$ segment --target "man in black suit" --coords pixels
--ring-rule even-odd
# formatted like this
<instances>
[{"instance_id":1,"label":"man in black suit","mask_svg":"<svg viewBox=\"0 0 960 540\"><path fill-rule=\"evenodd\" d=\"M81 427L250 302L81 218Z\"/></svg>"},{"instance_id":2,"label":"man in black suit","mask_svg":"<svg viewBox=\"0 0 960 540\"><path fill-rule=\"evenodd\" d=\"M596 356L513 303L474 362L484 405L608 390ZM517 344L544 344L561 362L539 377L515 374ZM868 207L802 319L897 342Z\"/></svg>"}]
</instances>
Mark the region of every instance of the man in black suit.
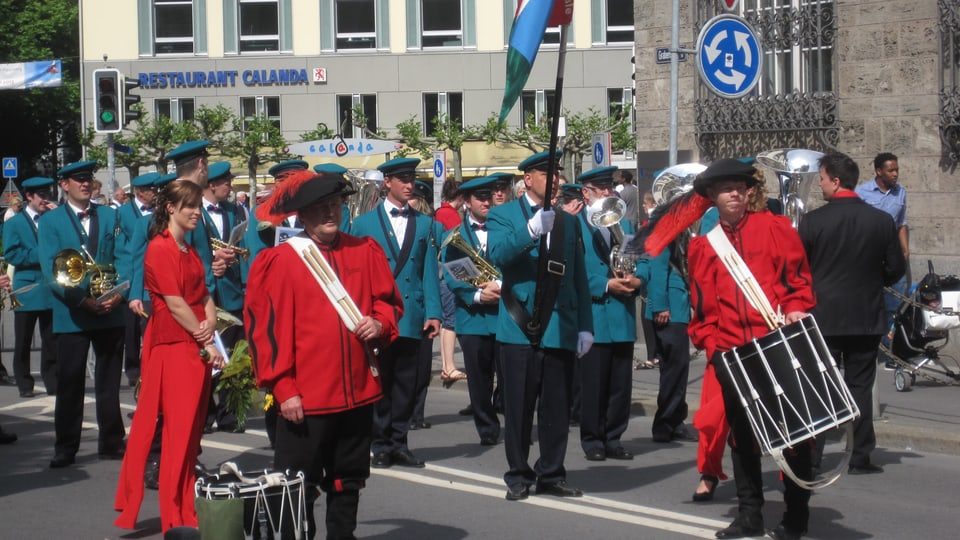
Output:
<instances>
[{"instance_id":1,"label":"man in black suit","mask_svg":"<svg viewBox=\"0 0 960 540\"><path fill-rule=\"evenodd\" d=\"M862 415L854 422L854 446L849 468L849 474L869 474L882 472L882 468L870 462L870 455L876 444L872 412L872 395L877 363L877 349L882 335L887 331L883 307L883 287L896 282L905 273L905 261L893 219L887 214L868 205L854 193L860 172L857 164L848 156L838 153L823 156L819 162L820 184L827 204L805 215L798 228L810 265L817 304L813 310L832 355L843 368L844 378Z\"/></svg>"}]
</instances>

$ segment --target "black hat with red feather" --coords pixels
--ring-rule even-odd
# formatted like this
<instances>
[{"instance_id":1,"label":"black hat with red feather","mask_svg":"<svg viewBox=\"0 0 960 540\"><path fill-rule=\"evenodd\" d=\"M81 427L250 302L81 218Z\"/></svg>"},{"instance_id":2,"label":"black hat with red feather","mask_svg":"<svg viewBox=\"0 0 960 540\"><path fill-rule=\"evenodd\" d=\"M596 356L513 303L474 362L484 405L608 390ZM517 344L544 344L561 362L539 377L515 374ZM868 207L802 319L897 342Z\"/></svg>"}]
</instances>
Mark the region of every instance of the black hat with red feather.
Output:
<instances>
[{"instance_id":1,"label":"black hat with red feather","mask_svg":"<svg viewBox=\"0 0 960 540\"><path fill-rule=\"evenodd\" d=\"M285 174L285 181L277 186L269 199L257 207L255 214L258 220L276 225L303 208L321 199L335 195L346 196L356 193L342 175L331 173L322 173L318 174L309 170L297 170Z\"/></svg>"}]
</instances>

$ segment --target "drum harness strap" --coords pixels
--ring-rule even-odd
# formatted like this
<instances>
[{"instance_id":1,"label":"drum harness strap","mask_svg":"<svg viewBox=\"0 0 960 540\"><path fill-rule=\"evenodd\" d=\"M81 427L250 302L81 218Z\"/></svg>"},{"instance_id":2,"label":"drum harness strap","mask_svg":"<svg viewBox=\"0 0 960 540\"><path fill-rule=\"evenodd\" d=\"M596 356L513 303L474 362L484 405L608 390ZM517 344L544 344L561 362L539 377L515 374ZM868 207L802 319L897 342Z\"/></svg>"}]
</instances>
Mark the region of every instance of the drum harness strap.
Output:
<instances>
[{"instance_id":1,"label":"drum harness strap","mask_svg":"<svg viewBox=\"0 0 960 540\"><path fill-rule=\"evenodd\" d=\"M774 330L784 322L783 315L779 309L775 312L768 299L749 268L730 242L719 223L707 235L708 240L716 252L719 258L738 285L748 301L763 317L770 330Z\"/></svg>"},{"instance_id":2,"label":"drum harness strap","mask_svg":"<svg viewBox=\"0 0 960 540\"><path fill-rule=\"evenodd\" d=\"M247 477L242 474L235 462L226 462L221 465L219 473L222 475L234 475L242 484L248 484L263 485L271 487L282 485L285 479L285 474L282 472L265 473L257 477Z\"/></svg>"}]
</instances>

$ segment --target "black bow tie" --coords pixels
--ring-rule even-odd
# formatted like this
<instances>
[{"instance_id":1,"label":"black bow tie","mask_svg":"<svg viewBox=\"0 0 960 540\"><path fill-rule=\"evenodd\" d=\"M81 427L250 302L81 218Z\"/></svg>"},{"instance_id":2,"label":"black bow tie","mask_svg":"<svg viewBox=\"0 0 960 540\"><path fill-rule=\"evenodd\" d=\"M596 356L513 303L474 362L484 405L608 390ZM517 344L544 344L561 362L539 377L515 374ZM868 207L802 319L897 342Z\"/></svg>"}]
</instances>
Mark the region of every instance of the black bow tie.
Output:
<instances>
[{"instance_id":1,"label":"black bow tie","mask_svg":"<svg viewBox=\"0 0 960 540\"><path fill-rule=\"evenodd\" d=\"M394 208L390 210L390 215L393 217L410 217L410 209L400 209Z\"/></svg>"},{"instance_id":2,"label":"black bow tie","mask_svg":"<svg viewBox=\"0 0 960 540\"><path fill-rule=\"evenodd\" d=\"M36 223L38 223L40 219L40 214L34 214L33 217L33 221Z\"/></svg>"},{"instance_id":3,"label":"black bow tie","mask_svg":"<svg viewBox=\"0 0 960 540\"><path fill-rule=\"evenodd\" d=\"M77 213L77 219L82 220L87 217L91 217L96 214L95 213L95 209L91 208L89 210L83 211Z\"/></svg>"},{"instance_id":4,"label":"black bow tie","mask_svg":"<svg viewBox=\"0 0 960 540\"><path fill-rule=\"evenodd\" d=\"M149 210L152 210L152 207L144 205L142 205L139 207L141 212L145 212Z\"/></svg>"},{"instance_id":5,"label":"black bow tie","mask_svg":"<svg viewBox=\"0 0 960 540\"><path fill-rule=\"evenodd\" d=\"M471 223L471 228L475 231L479 230L484 231L488 230L485 224L474 223Z\"/></svg>"},{"instance_id":6,"label":"black bow tie","mask_svg":"<svg viewBox=\"0 0 960 540\"><path fill-rule=\"evenodd\" d=\"M221 208L217 205L211 204L207 206L208 213L209 212L221 213Z\"/></svg>"},{"instance_id":7,"label":"black bow tie","mask_svg":"<svg viewBox=\"0 0 960 540\"><path fill-rule=\"evenodd\" d=\"M531 205L531 211L535 213L540 210L540 206L538 205Z\"/></svg>"}]
</instances>

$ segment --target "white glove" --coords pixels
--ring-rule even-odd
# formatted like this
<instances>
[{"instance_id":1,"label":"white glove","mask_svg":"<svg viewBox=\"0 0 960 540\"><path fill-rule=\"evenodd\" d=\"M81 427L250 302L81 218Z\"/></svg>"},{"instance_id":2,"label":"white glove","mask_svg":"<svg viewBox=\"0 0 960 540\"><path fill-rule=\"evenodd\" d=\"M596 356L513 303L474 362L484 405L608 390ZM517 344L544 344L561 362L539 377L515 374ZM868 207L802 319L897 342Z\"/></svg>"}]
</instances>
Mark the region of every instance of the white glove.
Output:
<instances>
[{"instance_id":1,"label":"white glove","mask_svg":"<svg viewBox=\"0 0 960 540\"><path fill-rule=\"evenodd\" d=\"M594 342L594 338L592 332L578 332L577 357L580 358L584 356L591 348Z\"/></svg>"},{"instance_id":2,"label":"white glove","mask_svg":"<svg viewBox=\"0 0 960 540\"><path fill-rule=\"evenodd\" d=\"M551 209L547 210L539 209L530 219L528 222L528 230L530 233L532 238L535 239L542 235L547 234L551 231L555 220L555 211Z\"/></svg>"}]
</instances>

